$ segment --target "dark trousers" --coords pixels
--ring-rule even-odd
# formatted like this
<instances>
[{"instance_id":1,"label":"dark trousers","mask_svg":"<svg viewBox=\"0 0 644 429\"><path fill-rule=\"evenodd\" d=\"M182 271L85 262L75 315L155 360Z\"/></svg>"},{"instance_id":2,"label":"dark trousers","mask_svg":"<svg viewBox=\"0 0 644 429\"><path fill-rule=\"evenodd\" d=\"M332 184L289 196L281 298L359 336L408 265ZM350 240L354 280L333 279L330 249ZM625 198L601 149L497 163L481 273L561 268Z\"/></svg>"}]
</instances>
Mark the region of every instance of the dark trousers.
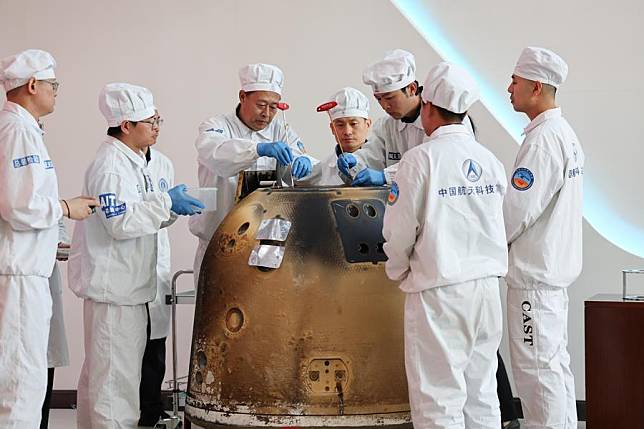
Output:
<instances>
[{"instance_id":1,"label":"dark trousers","mask_svg":"<svg viewBox=\"0 0 644 429\"><path fill-rule=\"evenodd\" d=\"M46 394L42 408L42 415L41 420L40 429L47 429L48 427L49 413L50 409L52 392L54 380L54 372L55 368L48 368L48 378Z\"/></svg>"},{"instance_id":2,"label":"dark trousers","mask_svg":"<svg viewBox=\"0 0 644 429\"><path fill-rule=\"evenodd\" d=\"M163 409L163 405L161 393L162 384L165 374L166 344L166 338L154 339L150 339L150 322L148 313L148 323L147 334L148 338L142 362L142 368L140 388L140 424L146 426L153 426L160 419Z\"/></svg>"},{"instance_id":3,"label":"dark trousers","mask_svg":"<svg viewBox=\"0 0 644 429\"><path fill-rule=\"evenodd\" d=\"M505 422L514 420L518 418L517 410L514 404L514 400L511 388L504 363L501 356L497 350L498 366L496 374L497 384L497 392L500 404L501 416L501 421Z\"/></svg>"}]
</instances>

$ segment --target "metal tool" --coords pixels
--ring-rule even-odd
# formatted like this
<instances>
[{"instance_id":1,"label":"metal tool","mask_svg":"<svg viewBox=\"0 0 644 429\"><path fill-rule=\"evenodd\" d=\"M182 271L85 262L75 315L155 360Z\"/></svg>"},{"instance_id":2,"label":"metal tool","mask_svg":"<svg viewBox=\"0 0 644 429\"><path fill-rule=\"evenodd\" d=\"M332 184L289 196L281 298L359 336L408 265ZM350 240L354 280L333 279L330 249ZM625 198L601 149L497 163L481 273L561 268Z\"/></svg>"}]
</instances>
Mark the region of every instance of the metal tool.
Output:
<instances>
[{"instance_id":1,"label":"metal tool","mask_svg":"<svg viewBox=\"0 0 644 429\"><path fill-rule=\"evenodd\" d=\"M281 165L277 161L276 170L276 188L282 188L284 184L289 187L294 187L294 181L292 176L291 167L290 165L285 166ZM290 146L288 140L288 124L286 120L285 112L290 108L289 104L284 102L279 102L276 107L282 112L283 122L284 143Z\"/></svg>"}]
</instances>

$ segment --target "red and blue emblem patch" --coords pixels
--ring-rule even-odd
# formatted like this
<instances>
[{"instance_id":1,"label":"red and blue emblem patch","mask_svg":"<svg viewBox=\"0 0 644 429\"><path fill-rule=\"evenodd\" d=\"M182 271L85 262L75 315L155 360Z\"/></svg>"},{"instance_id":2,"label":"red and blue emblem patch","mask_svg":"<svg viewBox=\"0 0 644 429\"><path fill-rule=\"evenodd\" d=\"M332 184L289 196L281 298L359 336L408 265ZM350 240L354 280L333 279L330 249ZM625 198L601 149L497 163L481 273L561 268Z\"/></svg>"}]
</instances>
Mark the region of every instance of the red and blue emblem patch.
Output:
<instances>
[{"instance_id":1,"label":"red and blue emblem patch","mask_svg":"<svg viewBox=\"0 0 644 429\"><path fill-rule=\"evenodd\" d=\"M531 188L534 182L534 176L532 172L528 169L522 167L515 170L512 176L511 183L514 188L520 191L525 191Z\"/></svg>"},{"instance_id":2,"label":"red and blue emblem patch","mask_svg":"<svg viewBox=\"0 0 644 429\"><path fill-rule=\"evenodd\" d=\"M392 205L395 204L398 199L399 195L399 188L396 182L392 182L391 188L387 200L388 205Z\"/></svg>"}]
</instances>

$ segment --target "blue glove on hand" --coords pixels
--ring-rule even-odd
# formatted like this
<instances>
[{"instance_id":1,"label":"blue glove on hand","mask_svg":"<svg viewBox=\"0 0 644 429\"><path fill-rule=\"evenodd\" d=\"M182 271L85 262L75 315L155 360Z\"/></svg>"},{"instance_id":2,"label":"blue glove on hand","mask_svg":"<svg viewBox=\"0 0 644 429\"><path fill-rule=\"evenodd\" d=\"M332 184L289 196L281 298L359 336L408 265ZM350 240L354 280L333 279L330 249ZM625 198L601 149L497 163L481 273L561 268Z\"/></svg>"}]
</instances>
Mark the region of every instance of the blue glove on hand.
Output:
<instances>
[{"instance_id":1,"label":"blue glove on hand","mask_svg":"<svg viewBox=\"0 0 644 429\"><path fill-rule=\"evenodd\" d=\"M186 185L180 184L170 189L168 193L172 201L172 205L171 210L178 215L192 215L200 212L205 206L198 200L184 193L187 189Z\"/></svg>"},{"instance_id":2,"label":"blue glove on hand","mask_svg":"<svg viewBox=\"0 0 644 429\"><path fill-rule=\"evenodd\" d=\"M309 175L312 170L312 166L311 162L309 158L305 156L297 157L293 163L291 171L293 176L298 179L302 178Z\"/></svg>"},{"instance_id":3,"label":"blue glove on hand","mask_svg":"<svg viewBox=\"0 0 644 429\"><path fill-rule=\"evenodd\" d=\"M268 143L257 143L257 151L258 155L263 156L271 157L275 159L282 165L286 165L290 164L293 160L292 153L290 147L283 142L279 141Z\"/></svg>"},{"instance_id":4,"label":"blue glove on hand","mask_svg":"<svg viewBox=\"0 0 644 429\"><path fill-rule=\"evenodd\" d=\"M380 186L385 184L385 178L384 171L375 170L370 168L365 168L357 174L353 182L352 181L352 186Z\"/></svg>"},{"instance_id":5,"label":"blue glove on hand","mask_svg":"<svg viewBox=\"0 0 644 429\"><path fill-rule=\"evenodd\" d=\"M348 153L344 153L339 155L337 161L337 166L340 171L347 176L351 177L351 175L348 170L353 167L357 164L357 159L352 154Z\"/></svg>"}]
</instances>

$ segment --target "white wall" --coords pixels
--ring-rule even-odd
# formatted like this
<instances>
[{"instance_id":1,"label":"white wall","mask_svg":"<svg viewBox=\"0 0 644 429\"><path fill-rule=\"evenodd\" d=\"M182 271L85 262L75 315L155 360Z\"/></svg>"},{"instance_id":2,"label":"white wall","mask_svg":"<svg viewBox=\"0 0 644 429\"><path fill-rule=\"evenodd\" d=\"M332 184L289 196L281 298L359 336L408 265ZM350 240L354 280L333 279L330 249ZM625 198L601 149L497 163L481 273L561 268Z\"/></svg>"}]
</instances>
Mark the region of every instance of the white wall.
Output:
<instances>
[{"instance_id":1,"label":"white wall","mask_svg":"<svg viewBox=\"0 0 644 429\"><path fill-rule=\"evenodd\" d=\"M287 121L298 131L312 154L322 157L331 148L327 120L313 109L337 89L349 85L370 93L360 80L363 67L379 58L385 50L400 47L416 54L419 81L440 57L388 0L279 1L225 0L162 1L154 2L61 0L56 2L0 0L0 58L33 46L52 52L58 61L57 76L62 83L55 113L46 118L46 141L56 165L62 196L74 196L80 191L83 174L106 130L97 107L97 95L103 84L112 81L128 81L149 87L154 93L162 116L167 119L157 147L174 161L178 183L196 184L196 168L193 144L198 123L209 116L234 109L238 90L237 69L248 62L267 62L279 65L285 72L285 99L291 106ZM636 25L641 13L639 1L621 0L590 9L582 0L540 3L541 11L527 3L497 0L492 8L489 2L454 2L427 0L423 2L455 45L502 97L519 50L526 44L545 45L561 53L571 65L570 77L560 96L564 111L578 133L588 156L587 170L622 217L642 227L644 202L638 192L638 156L644 154L637 142L644 127L634 116L643 93L644 60L637 53L644 31ZM578 379L577 398L584 399L583 300L597 292L619 291L619 269L644 265L643 261L610 244L590 227L585 227L585 272L571 289L570 338L573 369ZM65 294L66 320L72 358L72 366L57 370L55 389L74 389L82 361L82 305L68 289ZM510 169L518 147L489 112L479 105L471 111L479 126L481 138ZM189 233L184 219L172 226L173 271L191 267L196 241ZM190 344L192 307L180 306L180 373L186 372ZM371 112L375 118L384 114L374 101ZM190 289L191 279L184 279L180 287Z\"/></svg>"}]
</instances>

